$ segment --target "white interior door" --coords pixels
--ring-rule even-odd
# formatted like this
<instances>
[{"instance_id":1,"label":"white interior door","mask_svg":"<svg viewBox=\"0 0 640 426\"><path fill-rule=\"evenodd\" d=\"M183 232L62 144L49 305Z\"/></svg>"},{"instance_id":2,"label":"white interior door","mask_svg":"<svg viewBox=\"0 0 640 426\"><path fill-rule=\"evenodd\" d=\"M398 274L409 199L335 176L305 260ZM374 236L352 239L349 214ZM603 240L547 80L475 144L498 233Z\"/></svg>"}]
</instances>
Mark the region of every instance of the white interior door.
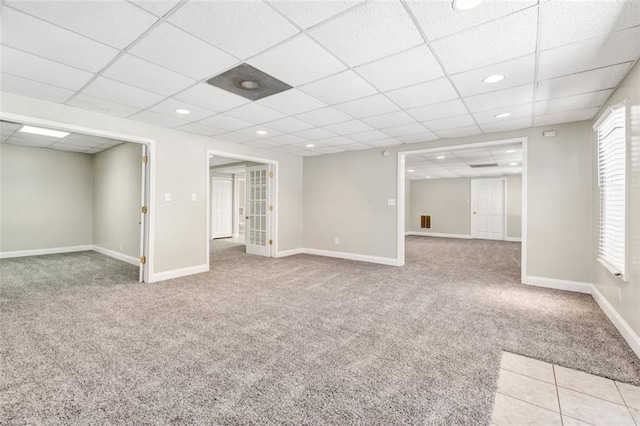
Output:
<instances>
[{"instance_id":1,"label":"white interior door","mask_svg":"<svg viewBox=\"0 0 640 426\"><path fill-rule=\"evenodd\" d=\"M148 282L148 254L146 251L148 246L149 224L148 214L149 198L150 166L149 168L150 151L147 145L142 144L142 165L141 200L140 234L140 259L139 282Z\"/></svg>"},{"instance_id":2,"label":"white interior door","mask_svg":"<svg viewBox=\"0 0 640 426\"><path fill-rule=\"evenodd\" d=\"M269 203L271 198L271 179L268 165L247 167L246 172L246 187L247 199L245 207L246 211L245 220L245 226L246 250L247 254L252 254L266 256L270 256L270 247L272 243L271 236L271 219L272 207Z\"/></svg>"},{"instance_id":3,"label":"white interior door","mask_svg":"<svg viewBox=\"0 0 640 426\"><path fill-rule=\"evenodd\" d=\"M232 237L233 229L233 181L228 179L213 177L211 188L211 199L212 203L211 210L212 214L211 223L211 238L225 238Z\"/></svg>"},{"instance_id":4,"label":"white interior door","mask_svg":"<svg viewBox=\"0 0 640 426\"><path fill-rule=\"evenodd\" d=\"M473 179L471 182L471 234L472 238L498 240L504 240L505 218L505 187L503 179Z\"/></svg>"}]
</instances>

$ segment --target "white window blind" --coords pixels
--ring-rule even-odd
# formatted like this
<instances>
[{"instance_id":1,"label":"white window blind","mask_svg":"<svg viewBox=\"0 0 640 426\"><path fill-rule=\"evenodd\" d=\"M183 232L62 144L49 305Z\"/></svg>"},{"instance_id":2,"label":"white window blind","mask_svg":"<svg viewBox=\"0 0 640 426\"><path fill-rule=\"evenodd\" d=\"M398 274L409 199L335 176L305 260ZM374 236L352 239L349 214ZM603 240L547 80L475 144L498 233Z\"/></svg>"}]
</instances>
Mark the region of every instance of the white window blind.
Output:
<instances>
[{"instance_id":1,"label":"white window blind","mask_svg":"<svg viewBox=\"0 0 640 426\"><path fill-rule=\"evenodd\" d=\"M597 126L598 152L598 177L600 205L598 260L611 272L615 275L625 279L626 253L626 114L626 107L622 106L612 108L610 113Z\"/></svg>"}]
</instances>

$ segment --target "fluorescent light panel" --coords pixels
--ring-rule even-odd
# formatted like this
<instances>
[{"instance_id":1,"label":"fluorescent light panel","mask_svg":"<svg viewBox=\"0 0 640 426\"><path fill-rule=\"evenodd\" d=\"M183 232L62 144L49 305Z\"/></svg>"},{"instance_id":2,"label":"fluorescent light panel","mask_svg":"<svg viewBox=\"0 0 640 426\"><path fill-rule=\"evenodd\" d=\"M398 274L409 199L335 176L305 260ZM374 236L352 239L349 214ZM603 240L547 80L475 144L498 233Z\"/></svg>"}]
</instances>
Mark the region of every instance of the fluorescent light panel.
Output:
<instances>
[{"instance_id":1,"label":"fluorescent light panel","mask_svg":"<svg viewBox=\"0 0 640 426\"><path fill-rule=\"evenodd\" d=\"M63 138L69 135L71 133L67 132L48 129L24 125L19 131L21 132L33 134L46 136L58 138Z\"/></svg>"}]
</instances>

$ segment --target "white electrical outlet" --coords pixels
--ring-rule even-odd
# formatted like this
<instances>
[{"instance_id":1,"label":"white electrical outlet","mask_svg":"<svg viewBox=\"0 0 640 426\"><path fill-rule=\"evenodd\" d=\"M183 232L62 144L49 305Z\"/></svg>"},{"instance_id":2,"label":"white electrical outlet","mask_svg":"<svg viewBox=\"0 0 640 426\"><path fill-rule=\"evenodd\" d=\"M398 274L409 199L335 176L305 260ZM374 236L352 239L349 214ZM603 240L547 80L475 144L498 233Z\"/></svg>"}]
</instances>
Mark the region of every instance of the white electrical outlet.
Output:
<instances>
[{"instance_id":1,"label":"white electrical outlet","mask_svg":"<svg viewBox=\"0 0 640 426\"><path fill-rule=\"evenodd\" d=\"M171 200L171 194L169 193L165 193L165 202L170 202Z\"/></svg>"},{"instance_id":2,"label":"white electrical outlet","mask_svg":"<svg viewBox=\"0 0 640 426\"><path fill-rule=\"evenodd\" d=\"M191 196L191 201L195 202L196 200L197 202L197 193L192 193Z\"/></svg>"},{"instance_id":3,"label":"white electrical outlet","mask_svg":"<svg viewBox=\"0 0 640 426\"><path fill-rule=\"evenodd\" d=\"M339 237L335 237L334 240L334 244L338 245L340 244L340 240Z\"/></svg>"},{"instance_id":4,"label":"white electrical outlet","mask_svg":"<svg viewBox=\"0 0 640 426\"><path fill-rule=\"evenodd\" d=\"M396 200L394 199L388 199L388 206L395 206L396 204Z\"/></svg>"}]
</instances>

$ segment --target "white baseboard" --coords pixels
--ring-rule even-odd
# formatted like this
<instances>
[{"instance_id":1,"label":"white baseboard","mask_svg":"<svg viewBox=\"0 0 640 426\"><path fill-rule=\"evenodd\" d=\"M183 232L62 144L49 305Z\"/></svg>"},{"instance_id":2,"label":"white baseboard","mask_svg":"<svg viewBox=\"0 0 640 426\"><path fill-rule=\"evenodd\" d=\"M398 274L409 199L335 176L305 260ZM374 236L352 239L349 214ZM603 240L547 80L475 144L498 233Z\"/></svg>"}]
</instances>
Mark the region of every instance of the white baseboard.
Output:
<instances>
[{"instance_id":1,"label":"white baseboard","mask_svg":"<svg viewBox=\"0 0 640 426\"><path fill-rule=\"evenodd\" d=\"M294 249L282 251L280 251L276 254L276 258L280 258L304 253L304 249L302 248L297 248L299 249Z\"/></svg>"},{"instance_id":2,"label":"white baseboard","mask_svg":"<svg viewBox=\"0 0 640 426\"><path fill-rule=\"evenodd\" d=\"M123 253L108 249L98 246L94 245L91 249L97 252L110 257L117 259L136 266L140 266L140 259L135 257L123 254Z\"/></svg>"},{"instance_id":3,"label":"white baseboard","mask_svg":"<svg viewBox=\"0 0 640 426\"><path fill-rule=\"evenodd\" d=\"M522 242L522 238L518 237L507 237L506 236L505 241L510 242Z\"/></svg>"},{"instance_id":4,"label":"white baseboard","mask_svg":"<svg viewBox=\"0 0 640 426\"><path fill-rule=\"evenodd\" d=\"M209 271L209 267L206 264L202 265L178 269L157 273L152 273L149 280L150 283L157 282L172 279Z\"/></svg>"},{"instance_id":5,"label":"white baseboard","mask_svg":"<svg viewBox=\"0 0 640 426\"><path fill-rule=\"evenodd\" d=\"M328 257L359 261L367 262L386 265L395 266L400 266L398 260L393 258L387 258L365 255L351 253L331 251L327 250L309 249L305 248L302 253L308 254Z\"/></svg>"},{"instance_id":6,"label":"white baseboard","mask_svg":"<svg viewBox=\"0 0 640 426\"><path fill-rule=\"evenodd\" d=\"M577 292L581 293L592 294L593 285L590 283L557 279L551 278L532 276L527 276L523 278L522 283L529 285L548 288L563 290Z\"/></svg>"},{"instance_id":7,"label":"white baseboard","mask_svg":"<svg viewBox=\"0 0 640 426\"><path fill-rule=\"evenodd\" d=\"M602 310L618 330L625 340L629 345L636 355L640 358L640 338L607 300L597 288L594 284L592 287L592 295Z\"/></svg>"},{"instance_id":8,"label":"white baseboard","mask_svg":"<svg viewBox=\"0 0 640 426\"><path fill-rule=\"evenodd\" d=\"M458 234L436 233L426 232L414 231L405 232L405 236L427 236L434 237L449 238L468 239L472 239L471 235L463 234Z\"/></svg>"},{"instance_id":9,"label":"white baseboard","mask_svg":"<svg viewBox=\"0 0 640 426\"><path fill-rule=\"evenodd\" d=\"M80 246L76 246L62 247L42 249L28 250L5 252L0 252L0 259L13 258L19 257L34 256L54 254L67 253L83 251L88 251L92 250L92 245L82 245Z\"/></svg>"}]
</instances>

